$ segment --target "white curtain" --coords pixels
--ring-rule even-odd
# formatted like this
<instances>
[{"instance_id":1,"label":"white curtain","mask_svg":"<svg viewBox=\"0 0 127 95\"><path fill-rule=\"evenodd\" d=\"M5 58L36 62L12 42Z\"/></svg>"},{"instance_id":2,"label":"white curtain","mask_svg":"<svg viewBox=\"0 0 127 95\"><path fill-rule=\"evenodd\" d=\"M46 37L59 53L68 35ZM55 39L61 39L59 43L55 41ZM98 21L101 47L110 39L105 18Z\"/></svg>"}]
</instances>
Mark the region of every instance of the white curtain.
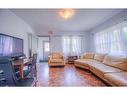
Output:
<instances>
[{"instance_id":1,"label":"white curtain","mask_svg":"<svg viewBox=\"0 0 127 95\"><path fill-rule=\"evenodd\" d=\"M117 54L127 55L127 25L126 23L122 23L120 24L115 26L110 28L110 29L105 30L100 32L95 33L94 38L96 50L96 52L100 53L104 53Z\"/></svg>"},{"instance_id":2,"label":"white curtain","mask_svg":"<svg viewBox=\"0 0 127 95\"><path fill-rule=\"evenodd\" d=\"M81 37L79 36L66 36L62 38L63 48L63 52L65 56L74 55L80 55L81 53Z\"/></svg>"},{"instance_id":3,"label":"white curtain","mask_svg":"<svg viewBox=\"0 0 127 95\"><path fill-rule=\"evenodd\" d=\"M13 39L11 37L7 37L3 36L0 35L0 54L1 56L5 56L12 53L13 49L11 48L13 48L12 43L13 43Z\"/></svg>"}]
</instances>

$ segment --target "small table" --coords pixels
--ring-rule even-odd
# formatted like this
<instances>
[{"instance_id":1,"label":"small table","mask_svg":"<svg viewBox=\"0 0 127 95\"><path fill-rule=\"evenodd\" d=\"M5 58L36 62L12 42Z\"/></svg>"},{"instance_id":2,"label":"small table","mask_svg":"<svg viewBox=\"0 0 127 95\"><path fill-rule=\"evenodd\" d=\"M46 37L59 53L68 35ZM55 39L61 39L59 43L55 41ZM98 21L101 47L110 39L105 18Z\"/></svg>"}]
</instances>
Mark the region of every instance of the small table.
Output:
<instances>
[{"instance_id":1,"label":"small table","mask_svg":"<svg viewBox=\"0 0 127 95\"><path fill-rule=\"evenodd\" d=\"M78 56L68 56L68 60L67 58L68 63L73 63L74 65L74 60L77 60L78 58Z\"/></svg>"},{"instance_id":2,"label":"small table","mask_svg":"<svg viewBox=\"0 0 127 95\"><path fill-rule=\"evenodd\" d=\"M21 79L24 79L24 71L23 70L25 65L31 64L31 59L18 59L20 60L13 61L13 64L14 68L19 68L19 72L20 72Z\"/></svg>"}]
</instances>

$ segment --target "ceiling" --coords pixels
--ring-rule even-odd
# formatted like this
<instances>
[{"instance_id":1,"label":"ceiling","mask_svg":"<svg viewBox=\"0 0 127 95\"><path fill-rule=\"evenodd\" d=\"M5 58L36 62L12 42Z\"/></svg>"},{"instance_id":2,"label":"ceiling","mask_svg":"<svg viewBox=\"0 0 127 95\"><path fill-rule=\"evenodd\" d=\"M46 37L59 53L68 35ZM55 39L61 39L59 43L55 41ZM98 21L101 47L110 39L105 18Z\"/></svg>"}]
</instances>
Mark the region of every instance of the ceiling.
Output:
<instances>
[{"instance_id":1,"label":"ceiling","mask_svg":"<svg viewBox=\"0 0 127 95\"><path fill-rule=\"evenodd\" d=\"M123 10L121 9L75 9L75 15L71 18L66 20L60 17L58 13L59 11L59 9L11 9L11 11L21 18L32 27L35 31L37 33L41 31L42 32L47 32L51 30L56 31L73 32L83 31L87 31L92 28L93 28L98 25L102 23L107 20L121 11Z\"/></svg>"}]
</instances>

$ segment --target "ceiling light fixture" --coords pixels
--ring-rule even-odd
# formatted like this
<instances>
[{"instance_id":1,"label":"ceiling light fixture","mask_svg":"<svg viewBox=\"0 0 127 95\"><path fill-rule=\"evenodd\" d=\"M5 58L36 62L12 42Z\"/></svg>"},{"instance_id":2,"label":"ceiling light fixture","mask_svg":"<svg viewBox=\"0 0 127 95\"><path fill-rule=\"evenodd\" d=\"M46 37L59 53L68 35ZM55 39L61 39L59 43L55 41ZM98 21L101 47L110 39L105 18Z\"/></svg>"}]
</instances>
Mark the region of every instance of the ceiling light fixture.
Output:
<instances>
[{"instance_id":1,"label":"ceiling light fixture","mask_svg":"<svg viewBox=\"0 0 127 95\"><path fill-rule=\"evenodd\" d=\"M72 18L70 17L74 16L75 12L73 9L61 9L59 12L59 14L62 18L67 19Z\"/></svg>"}]
</instances>

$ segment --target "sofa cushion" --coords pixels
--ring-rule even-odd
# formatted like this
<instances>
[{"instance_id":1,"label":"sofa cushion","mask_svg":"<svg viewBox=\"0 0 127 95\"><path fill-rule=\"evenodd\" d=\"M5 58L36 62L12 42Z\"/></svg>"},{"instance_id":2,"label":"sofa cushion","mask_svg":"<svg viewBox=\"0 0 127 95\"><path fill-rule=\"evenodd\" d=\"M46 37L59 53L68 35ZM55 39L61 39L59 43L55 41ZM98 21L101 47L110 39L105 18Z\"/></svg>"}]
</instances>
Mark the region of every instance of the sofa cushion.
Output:
<instances>
[{"instance_id":1,"label":"sofa cushion","mask_svg":"<svg viewBox=\"0 0 127 95\"><path fill-rule=\"evenodd\" d=\"M62 57L63 56L57 53L53 53L52 55L52 59L61 59Z\"/></svg>"},{"instance_id":2,"label":"sofa cushion","mask_svg":"<svg viewBox=\"0 0 127 95\"><path fill-rule=\"evenodd\" d=\"M61 59L51 59L50 62L55 63L60 63L64 61Z\"/></svg>"},{"instance_id":3,"label":"sofa cushion","mask_svg":"<svg viewBox=\"0 0 127 95\"><path fill-rule=\"evenodd\" d=\"M102 62L103 61L106 54L95 54L94 57L95 60Z\"/></svg>"},{"instance_id":4,"label":"sofa cushion","mask_svg":"<svg viewBox=\"0 0 127 95\"><path fill-rule=\"evenodd\" d=\"M102 62L95 60L91 60L91 62L89 63L96 64L102 64Z\"/></svg>"},{"instance_id":5,"label":"sofa cushion","mask_svg":"<svg viewBox=\"0 0 127 95\"><path fill-rule=\"evenodd\" d=\"M77 59L79 60L75 60L75 62L81 63L85 64L83 63L90 63L94 61L93 59Z\"/></svg>"},{"instance_id":6,"label":"sofa cushion","mask_svg":"<svg viewBox=\"0 0 127 95\"><path fill-rule=\"evenodd\" d=\"M95 63L93 64L89 64L90 66L90 68L94 69L103 75L106 73L115 72L121 72L121 70L116 68L112 67L102 64Z\"/></svg>"},{"instance_id":7,"label":"sofa cushion","mask_svg":"<svg viewBox=\"0 0 127 95\"><path fill-rule=\"evenodd\" d=\"M120 69L123 70L127 71L127 57L117 56L109 56L109 55L105 57L103 63L107 65L115 67Z\"/></svg>"},{"instance_id":8,"label":"sofa cushion","mask_svg":"<svg viewBox=\"0 0 127 95\"><path fill-rule=\"evenodd\" d=\"M88 66L92 64L103 64L100 62L95 60L89 59L79 59L74 61L76 62L74 63L78 64Z\"/></svg>"},{"instance_id":9,"label":"sofa cushion","mask_svg":"<svg viewBox=\"0 0 127 95\"><path fill-rule=\"evenodd\" d=\"M111 82L119 86L127 86L127 72L122 72L118 73L108 73L104 75L105 78Z\"/></svg>"},{"instance_id":10,"label":"sofa cushion","mask_svg":"<svg viewBox=\"0 0 127 95\"><path fill-rule=\"evenodd\" d=\"M73 61L77 64L89 66L87 65L93 60L91 59L80 59Z\"/></svg>"},{"instance_id":11,"label":"sofa cushion","mask_svg":"<svg viewBox=\"0 0 127 95\"><path fill-rule=\"evenodd\" d=\"M94 53L85 53L83 56L83 58L88 59L93 59L94 57Z\"/></svg>"}]
</instances>

